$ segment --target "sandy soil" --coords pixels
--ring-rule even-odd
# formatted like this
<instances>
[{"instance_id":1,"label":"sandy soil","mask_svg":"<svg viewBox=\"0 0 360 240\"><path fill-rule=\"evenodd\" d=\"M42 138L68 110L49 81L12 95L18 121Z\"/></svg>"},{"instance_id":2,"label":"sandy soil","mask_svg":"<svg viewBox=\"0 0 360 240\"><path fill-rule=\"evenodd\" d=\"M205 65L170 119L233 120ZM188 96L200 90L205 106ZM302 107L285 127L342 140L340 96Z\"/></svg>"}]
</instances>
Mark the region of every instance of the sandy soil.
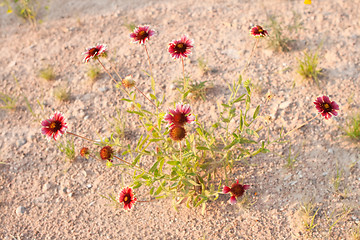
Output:
<instances>
[{"instance_id":1,"label":"sandy soil","mask_svg":"<svg viewBox=\"0 0 360 240\"><path fill-rule=\"evenodd\" d=\"M299 211L301 204L312 201L318 210L312 235L313 239L351 239L353 230L360 225L360 155L359 144L348 141L342 129L348 117L359 110L360 98L359 94L360 51L359 10L354 1L338 0L314 0L312 5L304 5L302 1L239 1L233 0L137 1L65 1L55 0L50 2L50 11L41 14L43 21L35 30L13 15L5 15L5 8L1 9L0 36L2 57L0 61L0 91L19 98L17 111L0 110L0 161L7 164L0 164L0 239L265 239L305 239L309 237L301 223ZM146 203L137 203L132 211L128 212L110 206L99 194L117 193L131 178L121 170L109 169L97 160L77 158L73 164L68 164L53 142L48 143L41 134L39 121L30 114L22 98L27 98L35 112L49 116L56 110L63 112L68 119L69 130L96 139L110 134L109 123L104 119L116 116L116 109L126 109L126 104L120 100L123 95L113 85L107 75L103 74L98 81L91 85L86 74L89 66L81 63L83 49L98 42L106 43L121 75L133 74L145 93L150 93L150 83L142 70L149 68L142 47L129 43L129 31L123 24L149 24L159 32L148 44L159 91L166 91L167 97L164 110L177 100L176 90L172 90L171 83L182 75L180 62L172 60L167 51L167 43L185 33L195 40L195 49L186 64L186 71L195 79L209 81L216 87L207 93L207 101L192 102L193 111L203 122L216 119L217 101L225 101L229 94L226 84L237 78L249 55L254 41L247 32L252 24L269 24L268 14L275 14L283 26L291 25L294 11L299 14L303 29L288 36L295 41L290 52L277 53L268 48L265 40L260 42L246 75L255 85L254 104L263 104L262 115L271 115L275 118L270 128L275 138L282 125L287 131L310 118L316 111L312 103L317 96L327 94L341 106L339 117L326 121L318 119L295 132L290 138L292 149L299 154L293 170L284 167L290 144L272 146L272 153L256 156L247 164L238 165L233 176L252 186L246 196L252 204L228 205L226 195L207 205L206 213L202 215L200 209L191 209L181 206L178 212L172 208L170 199ZM295 69L304 49L315 51L321 42L320 67L324 69L319 88L312 84L301 83ZM54 99L53 88L64 85L71 89L72 97L70 102L62 103ZM38 77L38 70L48 65L54 66L57 76L55 81L47 82ZM198 57L204 57L212 71L205 76L200 73L197 63ZM342 174L339 190L335 192L333 180L338 170ZM330 236L328 230L346 208L353 210L332 227ZM267 89L276 94L269 104L264 104ZM76 139L77 150L88 143ZM146 196L146 189L138 189L137 196ZM124 141L130 143L136 139L136 135L127 137ZM46 106L43 113L36 101ZM136 128L128 118L129 129ZM24 213L16 213L19 207L24 207Z\"/></svg>"}]
</instances>

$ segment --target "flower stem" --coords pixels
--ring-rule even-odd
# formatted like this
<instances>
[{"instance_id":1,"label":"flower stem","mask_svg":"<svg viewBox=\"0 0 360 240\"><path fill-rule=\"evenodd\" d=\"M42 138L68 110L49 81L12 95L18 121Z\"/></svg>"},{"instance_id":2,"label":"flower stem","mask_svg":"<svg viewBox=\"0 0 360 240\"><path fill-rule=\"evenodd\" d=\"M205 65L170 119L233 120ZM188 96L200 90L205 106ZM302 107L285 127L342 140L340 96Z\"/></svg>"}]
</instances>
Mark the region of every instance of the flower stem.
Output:
<instances>
[{"instance_id":1,"label":"flower stem","mask_svg":"<svg viewBox=\"0 0 360 240\"><path fill-rule=\"evenodd\" d=\"M154 107L158 110L157 106L147 97L144 93L135 86L133 87L144 96L153 106L156 106Z\"/></svg>"},{"instance_id":2,"label":"flower stem","mask_svg":"<svg viewBox=\"0 0 360 240\"><path fill-rule=\"evenodd\" d=\"M130 165L132 164L123 159L119 157L116 156L112 156L115 158L129 165Z\"/></svg>"},{"instance_id":3,"label":"flower stem","mask_svg":"<svg viewBox=\"0 0 360 240\"><path fill-rule=\"evenodd\" d=\"M181 57L182 63L183 77L184 81L183 85L184 84L183 88L184 90L184 94L186 91L187 87L185 75L184 66L184 61L183 57Z\"/></svg>"},{"instance_id":4,"label":"flower stem","mask_svg":"<svg viewBox=\"0 0 360 240\"><path fill-rule=\"evenodd\" d=\"M115 83L115 84L119 84L118 83L110 73L105 67L102 63L98 57L97 59L98 61L103 68L110 77Z\"/></svg>"},{"instance_id":5,"label":"flower stem","mask_svg":"<svg viewBox=\"0 0 360 240\"><path fill-rule=\"evenodd\" d=\"M182 161L182 151L181 146L181 142L180 140L179 145L180 157L180 161Z\"/></svg>"},{"instance_id":6,"label":"flower stem","mask_svg":"<svg viewBox=\"0 0 360 240\"><path fill-rule=\"evenodd\" d=\"M150 70L150 74L153 78L153 74L152 67L149 55L146 44L144 44L144 46L147 56L149 64Z\"/></svg>"},{"instance_id":7,"label":"flower stem","mask_svg":"<svg viewBox=\"0 0 360 240\"><path fill-rule=\"evenodd\" d=\"M259 41L259 38L257 38L254 44L249 57L245 66L241 73L241 77L249 65L250 63L250 61L257 46Z\"/></svg>"},{"instance_id":8,"label":"flower stem","mask_svg":"<svg viewBox=\"0 0 360 240\"><path fill-rule=\"evenodd\" d=\"M279 138L272 142L276 142L281 139L285 137L293 132L298 129L304 126L312 121L320 115L322 113L320 113L316 115L312 118L300 125L291 130L284 135L279 137Z\"/></svg>"},{"instance_id":9,"label":"flower stem","mask_svg":"<svg viewBox=\"0 0 360 240\"><path fill-rule=\"evenodd\" d=\"M88 141L96 143L94 142L97 142L93 140L79 135L68 131L66 133L74 136L77 137L81 138Z\"/></svg>"}]
</instances>

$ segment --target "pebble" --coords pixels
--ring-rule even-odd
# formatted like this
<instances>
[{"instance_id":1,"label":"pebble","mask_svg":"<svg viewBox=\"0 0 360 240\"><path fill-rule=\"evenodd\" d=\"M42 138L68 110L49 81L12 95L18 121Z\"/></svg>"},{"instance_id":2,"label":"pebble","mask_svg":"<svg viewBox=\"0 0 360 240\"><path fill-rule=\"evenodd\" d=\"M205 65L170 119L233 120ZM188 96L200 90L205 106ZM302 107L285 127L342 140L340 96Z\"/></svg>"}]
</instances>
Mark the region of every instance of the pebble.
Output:
<instances>
[{"instance_id":1,"label":"pebble","mask_svg":"<svg viewBox=\"0 0 360 240\"><path fill-rule=\"evenodd\" d=\"M92 188L92 184L88 184L86 187L89 189Z\"/></svg>"},{"instance_id":2,"label":"pebble","mask_svg":"<svg viewBox=\"0 0 360 240\"><path fill-rule=\"evenodd\" d=\"M19 139L16 143L16 147L18 148L26 144L27 142L26 138L23 138Z\"/></svg>"},{"instance_id":3,"label":"pebble","mask_svg":"<svg viewBox=\"0 0 360 240\"><path fill-rule=\"evenodd\" d=\"M104 92L108 90L108 87L101 87L98 89L100 92Z\"/></svg>"},{"instance_id":4,"label":"pebble","mask_svg":"<svg viewBox=\"0 0 360 240\"><path fill-rule=\"evenodd\" d=\"M45 183L42 188L42 189L44 192L47 191L51 188L51 184L49 183Z\"/></svg>"},{"instance_id":5,"label":"pebble","mask_svg":"<svg viewBox=\"0 0 360 240\"><path fill-rule=\"evenodd\" d=\"M334 152L332 148L330 148L329 150L328 148L328 153L333 154L333 152Z\"/></svg>"},{"instance_id":6,"label":"pebble","mask_svg":"<svg viewBox=\"0 0 360 240\"><path fill-rule=\"evenodd\" d=\"M84 120L87 120L89 117L87 114L84 118Z\"/></svg>"},{"instance_id":7,"label":"pebble","mask_svg":"<svg viewBox=\"0 0 360 240\"><path fill-rule=\"evenodd\" d=\"M94 201L90 203L89 206L91 206L96 202Z\"/></svg>"},{"instance_id":8,"label":"pebble","mask_svg":"<svg viewBox=\"0 0 360 240\"><path fill-rule=\"evenodd\" d=\"M294 185L298 182L296 181L292 181L291 183L290 181L290 185Z\"/></svg>"},{"instance_id":9,"label":"pebble","mask_svg":"<svg viewBox=\"0 0 360 240\"><path fill-rule=\"evenodd\" d=\"M171 90L176 90L176 88L177 88L175 84L171 84L170 87Z\"/></svg>"},{"instance_id":10,"label":"pebble","mask_svg":"<svg viewBox=\"0 0 360 240\"><path fill-rule=\"evenodd\" d=\"M72 193L71 191L68 195L69 197L73 197L74 195L73 191Z\"/></svg>"},{"instance_id":11,"label":"pebble","mask_svg":"<svg viewBox=\"0 0 360 240\"><path fill-rule=\"evenodd\" d=\"M26 210L25 207L21 206L19 206L16 210L16 214L19 215L20 215L24 214Z\"/></svg>"}]
</instances>

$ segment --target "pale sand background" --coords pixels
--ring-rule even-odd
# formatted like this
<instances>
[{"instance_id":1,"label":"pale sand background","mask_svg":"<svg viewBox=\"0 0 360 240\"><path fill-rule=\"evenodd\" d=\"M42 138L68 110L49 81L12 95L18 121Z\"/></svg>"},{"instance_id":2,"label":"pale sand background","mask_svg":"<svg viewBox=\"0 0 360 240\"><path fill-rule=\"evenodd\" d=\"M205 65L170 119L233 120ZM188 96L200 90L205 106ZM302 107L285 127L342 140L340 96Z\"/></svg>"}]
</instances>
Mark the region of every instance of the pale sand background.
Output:
<instances>
[{"instance_id":1,"label":"pale sand background","mask_svg":"<svg viewBox=\"0 0 360 240\"><path fill-rule=\"evenodd\" d=\"M43 21L36 31L13 15L6 15L4 7L0 9L0 53L0 90L19 98L20 107L14 112L0 110L0 160L9 164L0 166L0 239L7 239L149 239L305 239L297 213L300 203L313 200L319 210L313 235L314 239L351 239L351 229L359 225L360 206L359 202L360 192L359 145L344 138L342 129L348 116L359 110L360 37L358 4L353 1L315 1L307 7L302 1L194 1L138 1L58 1L51 1L49 11L39 14ZM288 37L296 41L289 53L275 53L266 47L266 41L261 41L246 74L257 87L253 104L262 104L262 115L271 114L275 119L270 128L275 138L281 126L288 130L307 120L316 112L312 102L318 95L327 94L341 106L339 117L326 121L318 119L297 131L290 138L293 150L300 154L293 170L284 169L285 160L276 154L288 154L289 145L273 146L274 154L256 156L246 165L237 165L233 178L238 177L251 186L247 196L254 204L248 208L227 205L228 195L222 195L217 201L208 204L206 214L201 216L200 209L188 209L182 205L176 213L168 199L150 203L138 203L130 213L107 206L108 202L101 198L100 194L116 193L131 180L122 170L108 169L99 161L78 159L72 164L65 164L63 158L53 142L48 143L40 133L40 124L31 116L22 99L27 96L35 112L40 113L36 100L45 105L46 117L58 109L67 116L70 130L95 139L99 136L110 136L109 123L104 119L116 116L116 109L126 109L126 104L120 101L122 94L113 85L105 73L92 87L89 83L86 74L88 66L81 63L84 48L99 42L109 45L111 59L115 59L121 75L133 74L146 94L150 92L149 80L143 73L148 67L143 48L130 42L125 23L150 24L159 34L148 43L159 91L165 91L168 97L164 109L177 101L176 90L171 90L171 83L182 75L180 61L174 62L167 52L167 43L185 33L195 40L195 49L186 64L186 71L197 81L207 80L215 86L207 95L208 101L192 102L193 111L202 122L214 120L217 115L217 101L225 101L229 93L226 84L237 78L247 59L254 41L247 32L252 24L268 25L267 14L276 14L284 27L292 23L293 11L300 14L303 28ZM320 65L324 70L320 88L309 84L301 84L295 71L297 60L305 49L316 50L321 42ZM64 104L55 101L52 92L54 87L67 84L72 92L72 100ZM54 66L58 78L53 82L47 82L37 77L39 69L49 64ZM328 235L329 226L337 219L330 214L342 212L343 207L350 207L354 210L334 227L332 235ZM213 71L206 75L201 75L196 60L202 56ZM134 130L124 139L124 143L133 143L139 135L132 120L128 119L129 128ZM335 193L333 180L338 168L343 173L339 191L347 195ZM266 106L264 96L269 88L276 96ZM135 191L139 198L147 198L145 187ZM20 206L26 207L25 213L17 215L15 210ZM84 143L78 139L76 143L78 151ZM149 159L144 161L145 166L151 163Z\"/></svg>"}]
</instances>

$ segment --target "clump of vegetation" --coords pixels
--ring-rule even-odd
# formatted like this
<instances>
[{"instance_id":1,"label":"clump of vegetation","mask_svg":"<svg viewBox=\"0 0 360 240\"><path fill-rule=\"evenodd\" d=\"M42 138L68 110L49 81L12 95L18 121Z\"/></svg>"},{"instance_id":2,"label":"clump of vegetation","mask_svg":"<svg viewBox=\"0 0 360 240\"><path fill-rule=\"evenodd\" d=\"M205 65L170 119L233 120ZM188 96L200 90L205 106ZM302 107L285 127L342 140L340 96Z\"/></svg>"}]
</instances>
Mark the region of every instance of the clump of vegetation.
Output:
<instances>
[{"instance_id":1,"label":"clump of vegetation","mask_svg":"<svg viewBox=\"0 0 360 240\"><path fill-rule=\"evenodd\" d=\"M319 75L321 74L321 70L318 66L318 54L317 52L313 53L309 53L305 52L304 53L303 59L297 59L298 61L298 67L297 71L305 80L310 79L315 81L318 86L319 84Z\"/></svg>"},{"instance_id":2,"label":"clump of vegetation","mask_svg":"<svg viewBox=\"0 0 360 240\"><path fill-rule=\"evenodd\" d=\"M91 66L88 70L87 72L87 76L88 76L92 84L93 83L97 80L97 79L99 76L101 72L100 68L95 66Z\"/></svg>"},{"instance_id":3,"label":"clump of vegetation","mask_svg":"<svg viewBox=\"0 0 360 240\"><path fill-rule=\"evenodd\" d=\"M355 141L360 141L360 113L356 113L348 122L347 120L346 126L344 130L347 136L351 139Z\"/></svg>"},{"instance_id":4,"label":"clump of vegetation","mask_svg":"<svg viewBox=\"0 0 360 240\"><path fill-rule=\"evenodd\" d=\"M7 9L8 14L13 12L18 16L29 22L34 26L36 26L36 23L40 6L39 1L33 0L3 0L0 2L0 6L6 6L8 10ZM45 9L49 8L46 5Z\"/></svg>"},{"instance_id":5,"label":"clump of vegetation","mask_svg":"<svg viewBox=\"0 0 360 240\"><path fill-rule=\"evenodd\" d=\"M269 26L271 30L271 34L269 35L268 42L268 46L278 52L283 51L281 52L286 52L290 50L289 43L290 45L291 40L283 34L283 30L281 26L277 20L275 16L269 16L270 24Z\"/></svg>"},{"instance_id":6,"label":"clump of vegetation","mask_svg":"<svg viewBox=\"0 0 360 240\"><path fill-rule=\"evenodd\" d=\"M75 150L75 146L73 141L67 140L63 142L62 142L58 145L58 149L63 153L65 154L67 160L71 162L75 159L76 155Z\"/></svg>"},{"instance_id":7,"label":"clump of vegetation","mask_svg":"<svg viewBox=\"0 0 360 240\"><path fill-rule=\"evenodd\" d=\"M201 57L197 60L198 62L198 66L202 73L202 74L206 74L210 71L210 67L209 69L207 62L203 59L205 58Z\"/></svg>"},{"instance_id":8,"label":"clump of vegetation","mask_svg":"<svg viewBox=\"0 0 360 240\"><path fill-rule=\"evenodd\" d=\"M55 88L54 87L53 93L54 97L58 100L63 102L68 101L69 101L71 96L71 92L70 89L69 89L65 87L60 86Z\"/></svg>"},{"instance_id":9,"label":"clump of vegetation","mask_svg":"<svg viewBox=\"0 0 360 240\"><path fill-rule=\"evenodd\" d=\"M188 98L191 100L197 100L201 98L201 99L205 101L206 99L206 94L209 89L213 88L213 86L206 81L200 81L202 82L194 81L187 76L186 75L186 79L185 83L187 86L185 87L187 90L184 95L184 98ZM184 83L181 79L176 82L176 83L183 92L184 90Z\"/></svg>"},{"instance_id":10,"label":"clump of vegetation","mask_svg":"<svg viewBox=\"0 0 360 240\"><path fill-rule=\"evenodd\" d=\"M0 102L1 104L0 109L15 110L17 105L17 99L6 94L0 92Z\"/></svg>"},{"instance_id":11,"label":"clump of vegetation","mask_svg":"<svg viewBox=\"0 0 360 240\"><path fill-rule=\"evenodd\" d=\"M41 78L46 80L49 81L55 80L56 76L55 72L54 71L53 67L49 66L46 67L42 69L40 69L39 73L39 77L41 77Z\"/></svg>"},{"instance_id":12,"label":"clump of vegetation","mask_svg":"<svg viewBox=\"0 0 360 240\"><path fill-rule=\"evenodd\" d=\"M320 208L316 209L315 204L314 204L311 202L306 202L301 205L299 211L298 209L298 214L300 218L304 228L304 230L310 233L311 233L318 224L315 224L315 219L317 215Z\"/></svg>"}]
</instances>

